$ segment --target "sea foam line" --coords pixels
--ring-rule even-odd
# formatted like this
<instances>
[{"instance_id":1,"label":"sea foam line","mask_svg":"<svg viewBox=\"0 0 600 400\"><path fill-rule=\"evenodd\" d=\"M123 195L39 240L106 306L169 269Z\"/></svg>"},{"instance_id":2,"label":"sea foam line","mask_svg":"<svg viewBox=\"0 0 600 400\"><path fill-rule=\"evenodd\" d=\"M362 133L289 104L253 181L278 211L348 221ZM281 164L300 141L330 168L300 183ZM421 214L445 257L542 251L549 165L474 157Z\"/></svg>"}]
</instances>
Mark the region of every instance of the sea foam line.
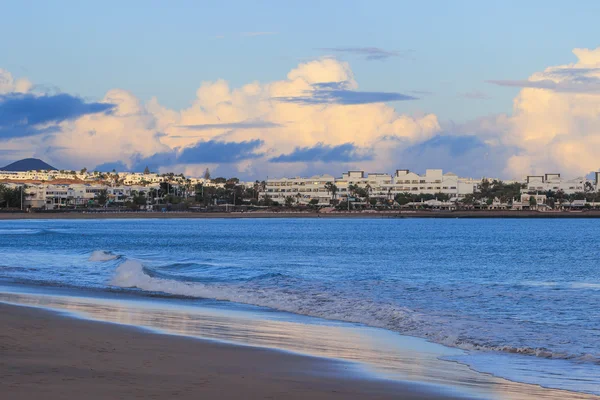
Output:
<instances>
[{"instance_id":1,"label":"sea foam line","mask_svg":"<svg viewBox=\"0 0 600 400\"><path fill-rule=\"evenodd\" d=\"M147 275L144 265L136 260L126 260L118 266L110 284L123 288L136 288L149 291L189 297L204 298L254 305L302 315L362 324L386 329L413 336L421 337L440 344L469 351L498 352L531 356L549 359L563 359L586 363L600 364L600 357L590 354L573 355L542 348L521 347L506 345L497 345L478 343L474 340L461 338L444 331L448 328L438 321L429 321L427 316L406 308L384 303L379 303L365 299L349 299L335 293L313 292L309 290L294 291L283 289L214 284L208 285L198 282L186 282Z\"/></svg>"}]
</instances>

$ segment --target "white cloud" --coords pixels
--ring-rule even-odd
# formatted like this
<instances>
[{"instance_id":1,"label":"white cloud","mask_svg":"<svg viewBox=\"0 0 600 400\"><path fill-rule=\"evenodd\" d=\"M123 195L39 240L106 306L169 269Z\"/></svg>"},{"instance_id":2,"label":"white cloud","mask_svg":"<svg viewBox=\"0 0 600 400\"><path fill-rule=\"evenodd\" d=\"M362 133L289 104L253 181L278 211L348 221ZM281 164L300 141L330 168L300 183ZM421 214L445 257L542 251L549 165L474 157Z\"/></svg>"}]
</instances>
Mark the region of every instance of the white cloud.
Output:
<instances>
[{"instance_id":1,"label":"white cloud","mask_svg":"<svg viewBox=\"0 0 600 400\"><path fill-rule=\"evenodd\" d=\"M0 94L15 93L26 93L32 88L32 84L29 80L25 79L21 79L15 80L10 72L0 68Z\"/></svg>"},{"instance_id":2,"label":"white cloud","mask_svg":"<svg viewBox=\"0 0 600 400\"><path fill-rule=\"evenodd\" d=\"M520 147L522 152L508 160L507 172L513 174L526 174L531 172L558 171L571 175L581 175L600 168L600 118L600 95L600 48L594 50L576 49L572 52L579 58L576 63L552 67L532 75L514 101L512 116L508 119L510 127L508 133L500 138L501 142Z\"/></svg>"},{"instance_id":3,"label":"white cloud","mask_svg":"<svg viewBox=\"0 0 600 400\"><path fill-rule=\"evenodd\" d=\"M182 154L184 148L196 145L199 141L248 142L257 140L262 144L255 154L264 154L227 164L211 164L198 160L192 164L176 164L163 168L200 175L207 166L218 173L260 178L318 172L338 173L345 168L364 168L371 171L391 171L399 167L413 168L403 162L413 159L434 165L443 156L445 165L451 164L452 157L457 157L456 165L462 165L455 149L463 145L461 141L436 141L422 149L418 145L438 136L476 135L488 152L503 155L492 159L500 177L520 177L529 173L560 172L566 175L581 175L600 168L600 99L594 86L600 79L600 49L574 49L578 62L548 68L534 74L527 81L501 81L503 85L518 86L522 88L514 100L512 114L485 117L458 127L441 127L435 114L403 115L384 102L351 104L281 101L277 99L309 96L318 88L347 91L360 94L359 86L348 63L329 58L302 63L288 73L285 79L265 83L253 82L233 89L226 80L202 82L190 107L180 110L165 108L155 97L145 104L125 90L115 89L108 92L101 102L117 104L112 114L93 114L60 123L60 132L26 138L1 141L2 148L40 155L61 167L92 167L98 164L120 161L129 165L158 153ZM296 162L272 163L268 159L318 145L335 147L349 143L361 151L368 151L376 157L324 164ZM30 90L32 84L26 80L14 80L10 73L0 70L0 94ZM475 147L468 154L473 163L489 163L490 157L478 157ZM472 165L474 176L481 170L481 165ZM419 154L432 158L430 162L416 158ZM414 152L403 161L406 149Z\"/></svg>"},{"instance_id":4,"label":"white cloud","mask_svg":"<svg viewBox=\"0 0 600 400\"><path fill-rule=\"evenodd\" d=\"M56 164L65 167L93 166L108 162L123 162L130 166L138 160L160 153L182 154L182 149L203 141L244 142L259 139L264 145L257 151L265 157L243 160L226 168L248 175L290 173L306 169L306 165L294 164L287 166L269 164L268 159L292 151L297 147L310 147L320 143L332 146L351 143L360 148L381 147L381 138L397 138L407 145L428 139L441 130L434 114L415 116L401 115L385 103L371 102L364 104L298 104L277 100L282 97L307 97L318 86L338 88L359 96L358 84L348 63L329 58L325 58L300 64L288 73L286 79L265 83L254 82L232 89L226 80L201 83L191 107L181 110L163 108L155 97L145 104L125 90L112 89L101 101L117 105L112 113L88 115L60 124L60 132L41 138L31 139L29 150L43 155ZM4 73L4 90L10 92L26 86L22 83L17 85L8 73ZM203 170L207 165L201 160L194 164L172 166L188 172ZM391 166L395 160L386 160L386 148L380 148L379 163ZM225 168L213 164L214 169Z\"/></svg>"}]
</instances>

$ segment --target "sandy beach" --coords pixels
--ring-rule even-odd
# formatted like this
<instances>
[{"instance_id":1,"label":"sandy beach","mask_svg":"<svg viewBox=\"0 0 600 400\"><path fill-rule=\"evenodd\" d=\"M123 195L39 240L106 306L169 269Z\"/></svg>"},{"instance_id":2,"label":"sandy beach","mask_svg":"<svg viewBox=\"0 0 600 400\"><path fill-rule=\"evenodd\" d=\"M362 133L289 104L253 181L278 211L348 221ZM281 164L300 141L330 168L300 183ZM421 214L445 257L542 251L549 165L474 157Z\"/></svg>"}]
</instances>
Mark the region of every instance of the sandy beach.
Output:
<instances>
[{"instance_id":1,"label":"sandy beach","mask_svg":"<svg viewBox=\"0 0 600 400\"><path fill-rule=\"evenodd\" d=\"M139 398L218 399L447 399L452 398L429 392L417 385L362 379L351 376L344 377L344 363L280 352L153 333L123 326L69 318L49 311L0 303L0 391L6 399L119 399Z\"/></svg>"}]
</instances>

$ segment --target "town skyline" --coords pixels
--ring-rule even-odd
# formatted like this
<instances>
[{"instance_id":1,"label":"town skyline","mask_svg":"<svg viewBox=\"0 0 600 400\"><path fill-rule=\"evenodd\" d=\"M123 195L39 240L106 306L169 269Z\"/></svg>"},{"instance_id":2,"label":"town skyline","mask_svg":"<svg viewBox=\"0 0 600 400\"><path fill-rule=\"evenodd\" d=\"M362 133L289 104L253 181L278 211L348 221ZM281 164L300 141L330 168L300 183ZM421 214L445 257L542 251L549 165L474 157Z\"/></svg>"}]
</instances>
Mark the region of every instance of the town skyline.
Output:
<instances>
[{"instance_id":1,"label":"town skyline","mask_svg":"<svg viewBox=\"0 0 600 400\"><path fill-rule=\"evenodd\" d=\"M105 174L116 173L121 175L126 174L136 175L145 174L151 174L159 176L163 176L172 175L198 179L205 178L207 173L214 178L218 176L213 174L210 168L206 168L201 174L196 176L170 171L161 172L151 169L147 166L140 170L135 171L127 170L118 170L114 168L111 170L105 170L89 169L85 167L74 169L66 169L56 168L38 159L30 158L28 159L18 160L6 166L0 168L0 182L3 172L28 172L33 173L37 171L50 171L65 172L69 174L75 173L86 174ZM429 170L444 170L443 168L426 168L422 171L405 168L395 168L392 172L378 171L370 171L359 169L342 171L338 173L325 172L318 174L309 175L271 176L265 176L264 179L251 179L246 181L250 182L270 179L277 179L306 178L320 176L327 176L334 178L341 176L347 172L361 172L367 175L376 175L389 174L390 176L399 171L406 171L418 174L424 174ZM531 176L535 176L558 175L564 178L584 178L590 180L595 179L599 171L590 171L586 174L575 176L567 176L558 171L550 169L544 173L539 175L531 173L520 177L515 177L511 179L506 179L502 178L498 175L485 176L469 175L461 175L463 178L486 179L508 181L515 181L524 180ZM51 168L18 169L10 170L11 165L23 163L21 162L33 162L42 165L46 165ZM243 176L232 176L218 175L219 177L243 179ZM445 170L448 173L454 174L453 170Z\"/></svg>"}]
</instances>

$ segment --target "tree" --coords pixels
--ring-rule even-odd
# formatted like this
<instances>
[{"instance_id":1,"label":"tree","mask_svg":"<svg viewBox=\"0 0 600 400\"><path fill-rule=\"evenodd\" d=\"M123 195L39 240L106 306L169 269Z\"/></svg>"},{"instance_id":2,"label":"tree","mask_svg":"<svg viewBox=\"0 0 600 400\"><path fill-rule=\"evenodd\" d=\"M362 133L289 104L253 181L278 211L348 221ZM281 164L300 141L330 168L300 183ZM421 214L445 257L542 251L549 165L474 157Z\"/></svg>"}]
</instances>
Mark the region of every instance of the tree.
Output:
<instances>
[{"instance_id":1,"label":"tree","mask_svg":"<svg viewBox=\"0 0 600 400\"><path fill-rule=\"evenodd\" d=\"M295 201L293 197L291 196L287 196L285 199L285 206L288 207L292 207Z\"/></svg>"},{"instance_id":2,"label":"tree","mask_svg":"<svg viewBox=\"0 0 600 400\"><path fill-rule=\"evenodd\" d=\"M310 200L309 203L310 206L315 207L318 205L319 201L318 199L314 198Z\"/></svg>"},{"instance_id":3,"label":"tree","mask_svg":"<svg viewBox=\"0 0 600 400\"><path fill-rule=\"evenodd\" d=\"M337 196L338 188L335 184L331 182L327 182L325 185L325 188L328 193L332 195L332 199L335 200Z\"/></svg>"},{"instance_id":4,"label":"tree","mask_svg":"<svg viewBox=\"0 0 600 400\"><path fill-rule=\"evenodd\" d=\"M449 201L450 197L449 194L441 192L439 192L435 194L435 198L440 201L445 202L445 201Z\"/></svg>"},{"instance_id":5,"label":"tree","mask_svg":"<svg viewBox=\"0 0 600 400\"><path fill-rule=\"evenodd\" d=\"M491 190L492 184L488 179L484 178L483 178L479 186L479 191L476 193L476 197L479 199L487 198L491 196Z\"/></svg>"},{"instance_id":6,"label":"tree","mask_svg":"<svg viewBox=\"0 0 600 400\"><path fill-rule=\"evenodd\" d=\"M371 185L367 183L367 184L364 189L365 194L364 198L365 196L367 203L368 203L373 206L378 202L375 201L374 205L370 200L370 195L372 191L372 189Z\"/></svg>"},{"instance_id":7,"label":"tree","mask_svg":"<svg viewBox=\"0 0 600 400\"><path fill-rule=\"evenodd\" d=\"M145 206L147 203L147 199L144 193L136 193L133 198L133 203L138 206Z\"/></svg>"},{"instance_id":8,"label":"tree","mask_svg":"<svg viewBox=\"0 0 600 400\"><path fill-rule=\"evenodd\" d=\"M105 206L108 200L108 192L106 189L102 189L101 191L96 194L96 200L100 206Z\"/></svg>"},{"instance_id":9,"label":"tree","mask_svg":"<svg viewBox=\"0 0 600 400\"><path fill-rule=\"evenodd\" d=\"M20 207L21 201L21 191L24 189L21 187L10 188L5 185L0 184L0 204L4 205L7 208L15 208Z\"/></svg>"},{"instance_id":10,"label":"tree","mask_svg":"<svg viewBox=\"0 0 600 400\"><path fill-rule=\"evenodd\" d=\"M83 167L85 168L83 168L80 170L80 174L82 174L82 175L86 173L87 172L87 168Z\"/></svg>"},{"instance_id":11,"label":"tree","mask_svg":"<svg viewBox=\"0 0 600 400\"><path fill-rule=\"evenodd\" d=\"M206 168L206 169L203 175L204 180L208 180L207 181L211 179L211 175L209 169L210 168Z\"/></svg>"},{"instance_id":12,"label":"tree","mask_svg":"<svg viewBox=\"0 0 600 400\"><path fill-rule=\"evenodd\" d=\"M395 196L395 200L398 204L402 206L407 204L413 201L412 195L408 193L404 192L406 193L399 193Z\"/></svg>"},{"instance_id":13,"label":"tree","mask_svg":"<svg viewBox=\"0 0 600 400\"><path fill-rule=\"evenodd\" d=\"M475 198L473 194L466 194L460 201L462 204L468 208L472 207L475 202Z\"/></svg>"},{"instance_id":14,"label":"tree","mask_svg":"<svg viewBox=\"0 0 600 400\"><path fill-rule=\"evenodd\" d=\"M536 207L537 205L537 201L535 196L530 196L529 199L529 205L532 209Z\"/></svg>"},{"instance_id":15,"label":"tree","mask_svg":"<svg viewBox=\"0 0 600 400\"><path fill-rule=\"evenodd\" d=\"M593 185L590 181L586 181L584 187L584 192L587 193L594 192L595 190Z\"/></svg>"},{"instance_id":16,"label":"tree","mask_svg":"<svg viewBox=\"0 0 600 400\"><path fill-rule=\"evenodd\" d=\"M149 167L147 166L146 166L143 173L145 175L149 175L150 173Z\"/></svg>"},{"instance_id":17,"label":"tree","mask_svg":"<svg viewBox=\"0 0 600 400\"><path fill-rule=\"evenodd\" d=\"M559 189L555 194L555 198L557 199L560 206L562 207L563 204L567 201L567 197L565 193L562 189Z\"/></svg>"}]
</instances>

